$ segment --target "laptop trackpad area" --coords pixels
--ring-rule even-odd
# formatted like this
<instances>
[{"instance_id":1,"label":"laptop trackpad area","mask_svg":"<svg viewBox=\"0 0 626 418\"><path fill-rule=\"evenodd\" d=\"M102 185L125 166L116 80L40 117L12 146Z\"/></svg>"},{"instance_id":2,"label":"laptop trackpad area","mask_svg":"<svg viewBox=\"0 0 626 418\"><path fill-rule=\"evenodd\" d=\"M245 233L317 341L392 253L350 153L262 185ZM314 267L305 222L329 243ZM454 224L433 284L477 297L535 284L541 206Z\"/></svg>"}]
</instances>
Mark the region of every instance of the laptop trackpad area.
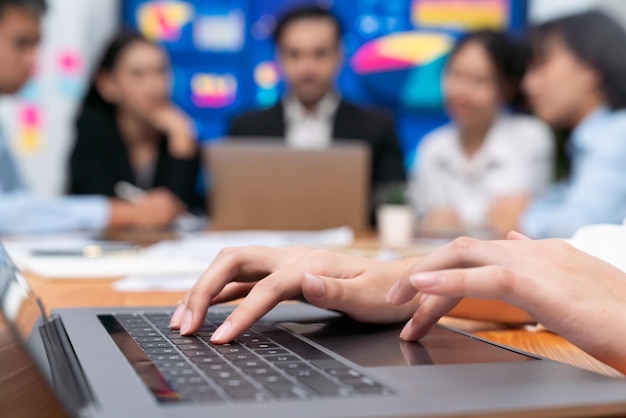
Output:
<instances>
[{"instance_id":1,"label":"laptop trackpad area","mask_svg":"<svg viewBox=\"0 0 626 418\"><path fill-rule=\"evenodd\" d=\"M337 318L326 321L309 323L284 322L281 326L318 344L363 367L411 366L441 364L487 363L496 362L514 362L536 360L536 358L518 353L441 327L434 327L429 334L419 342L403 342L398 337L404 324L386 325L376 325L359 323L346 318Z\"/></svg>"}]
</instances>

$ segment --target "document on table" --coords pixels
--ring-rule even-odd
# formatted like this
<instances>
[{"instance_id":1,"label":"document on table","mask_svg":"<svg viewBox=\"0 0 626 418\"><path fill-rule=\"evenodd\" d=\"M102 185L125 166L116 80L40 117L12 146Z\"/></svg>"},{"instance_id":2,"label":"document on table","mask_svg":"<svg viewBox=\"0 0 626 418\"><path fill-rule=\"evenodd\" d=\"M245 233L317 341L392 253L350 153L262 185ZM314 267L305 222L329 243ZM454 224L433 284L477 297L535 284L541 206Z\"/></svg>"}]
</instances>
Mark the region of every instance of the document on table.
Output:
<instances>
[{"instance_id":1,"label":"document on table","mask_svg":"<svg viewBox=\"0 0 626 418\"><path fill-rule=\"evenodd\" d=\"M5 242L5 246L20 269L44 278L79 278L83 279L128 276L136 282L125 281L119 285L128 289L147 290L154 288L162 289L172 285L164 285L162 281L184 282L180 277L186 278L188 284L190 277L198 277L223 248L256 245L279 247L298 245L317 246L342 246L351 244L354 238L353 230L346 227L317 231L250 231L189 233L179 240L164 241L130 255L105 255L94 258L58 255L50 256L34 256L35 250L71 250L94 244L94 238L89 236L62 236L32 239L12 239Z\"/></svg>"}]
</instances>

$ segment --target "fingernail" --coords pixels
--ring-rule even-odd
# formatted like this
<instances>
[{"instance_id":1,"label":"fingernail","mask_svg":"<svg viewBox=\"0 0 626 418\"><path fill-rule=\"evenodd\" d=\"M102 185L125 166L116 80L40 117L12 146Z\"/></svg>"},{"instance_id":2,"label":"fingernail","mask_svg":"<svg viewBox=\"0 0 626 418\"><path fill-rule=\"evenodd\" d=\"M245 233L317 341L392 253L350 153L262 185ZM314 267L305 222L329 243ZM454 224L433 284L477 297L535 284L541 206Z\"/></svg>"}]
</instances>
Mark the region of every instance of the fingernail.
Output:
<instances>
[{"instance_id":1,"label":"fingernail","mask_svg":"<svg viewBox=\"0 0 626 418\"><path fill-rule=\"evenodd\" d=\"M176 309L171 318L170 323L170 328L179 328L181 324L181 320L183 315L185 311L185 307L186 306L181 303L180 302Z\"/></svg>"},{"instance_id":2,"label":"fingernail","mask_svg":"<svg viewBox=\"0 0 626 418\"><path fill-rule=\"evenodd\" d=\"M212 334L211 339L210 337L211 342L218 342L224 340L224 338L230 331L232 327L232 322L230 321L226 321L216 329L216 331Z\"/></svg>"},{"instance_id":3,"label":"fingernail","mask_svg":"<svg viewBox=\"0 0 626 418\"><path fill-rule=\"evenodd\" d=\"M307 288L308 292L313 296L320 297L324 296L325 292L325 286L322 280L317 276L312 274L306 273L305 276Z\"/></svg>"},{"instance_id":4,"label":"fingernail","mask_svg":"<svg viewBox=\"0 0 626 418\"><path fill-rule=\"evenodd\" d=\"M406 324L403 328L400 334L400 337L401 339L406 341L408 339L408 335L412 329L413 319L412 317Z\"/></svg>"},{"instance_id":5,"label":"fingernail","mask_svg":"<svg viewBox=\"0 0 626 418\"><path fill-rule=\"evenodd\" d=\"M390 289L386 297L386 302L391 304L395 298L398 292L399 286L399 282L396 282Z\"/></svg>"},{"instance_id":6,"label":"fingernail","mask_svg":"<svg viewBox=\"0 0 626 418\"><path fill-rule=\"evenodd\" d=\"M410 282L412 283L415 288L419 289L427 287L431 287L439 285L441 281L441 275L438 273L427 272L429 273L420 273L414 274L409 277Z\"/></svg>"},{"instance_id":7,"label":"fingernail","mask_svg":"<svg viewBox=\"0 0 626 418\"><path fill-rule=\"evenodd\" d=\"M420 305L424 304L427 299L429 298L430 294L426 294L422 293L419 298L418 303L418 305Z\"/></svg>"},{"instance_id":8,"label":"fingernail","mask_svg":"<svg viewBox=\"0 0 626 418\"><path fill-rule=\"evenodd\" d=\"M186 335L190 332L193 316L192 312L188 309L186 309L184 315L182 323L180 329L180 334L182 335Z\"/></svg>"}]
</instances>

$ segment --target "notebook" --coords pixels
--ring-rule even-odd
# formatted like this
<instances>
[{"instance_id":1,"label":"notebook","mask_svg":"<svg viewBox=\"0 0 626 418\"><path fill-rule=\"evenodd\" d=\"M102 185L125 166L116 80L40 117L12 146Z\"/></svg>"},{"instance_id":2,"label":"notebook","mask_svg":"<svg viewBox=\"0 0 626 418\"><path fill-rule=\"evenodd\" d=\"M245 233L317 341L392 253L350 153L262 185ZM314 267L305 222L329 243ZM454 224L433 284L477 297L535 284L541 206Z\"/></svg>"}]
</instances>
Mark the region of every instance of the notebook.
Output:
<instances>
[{"instance_id":1,"label":"notebook","mask_svg":"<svg viewBox=\"0 0 626 418\"><path fill-rule=\"evenodd\" d=\"M262 139L230 141L210 143L203 150L204 169L208 174L209 211L213 228L217 230L242 229L307 230L325 229L342 226L350 226L357 232L367 227L369 212L370 164L370 150L365 144L337 142L328 148L317 150L293 149L281 142Z\"/></svg>"},{"instance_id":2,"label":"notebook","mask_svg":"<svg viewBox=\"0 0 626 418\"><path fill-rule=\"evenodd\" d=\"M372 325L357 323L339 314L298 303L281 304L231 344L215 346L207 342L211 334L233 307L216 305L209 310L206 322L194 336L182 337L167 327L173 308L87 308L54 310L50 316L42 315L43 307L0 246L0 297L3 315L16 333L0 340L2 353L8 353L7 346L18 347L30 354L20 359L29 367L14 364L17 358L3 359L3 368L17 367L17 371L2 370L3 380L11 379L14 387L40 387L45 375L55 392L46 399L72 416L91 417L195 417L199 416L260 417L511 416L589 416L626 412L626 383L576 368L489 343L445 327L437 327L419 343L402 342L397 338L401 325ZM38 389L37 393L21 402L43 402L47 391ZM16 411L9 403L14 398L3 397L1 411Z\"/></svg>"}]
</instances>

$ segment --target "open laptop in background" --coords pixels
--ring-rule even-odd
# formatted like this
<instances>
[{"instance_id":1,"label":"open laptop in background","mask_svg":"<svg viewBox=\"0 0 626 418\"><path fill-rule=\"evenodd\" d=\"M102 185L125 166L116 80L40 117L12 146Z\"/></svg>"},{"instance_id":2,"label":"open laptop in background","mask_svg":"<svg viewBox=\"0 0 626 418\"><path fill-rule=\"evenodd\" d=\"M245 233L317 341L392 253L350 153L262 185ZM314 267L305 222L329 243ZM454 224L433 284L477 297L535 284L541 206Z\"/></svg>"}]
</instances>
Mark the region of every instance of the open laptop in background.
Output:
<instances>
[{"instance_id":1,"label":"open laptop in background","mask_svg":"<svg viewBox=\"0 0 626 418\"><path fill-rule=\"evenodd\" d=\"M219 230L244 229L295 230L317 230L347 225L360 232L368 225L370 184L370 151L366 144L337 142L328 148L320 150L306 150L290 148L282 142L256 138L251 140L223 141L206 145L203 151L204 170L208 175L210 202L209 211L214 229Z\"/></svg>"},{"instance_id":2,"label":"open laptop in background","mask_svg":"<svg viewBox=\"0 0 626 418\"><path fill-rule=\"evenodd\" d=\"M9 321L15 332L0 340L2 357L2 380L13 379L15 387L42 388L40 375L47 375L54 387L57 401L74 417L177 417L217 416L240 417L374 417L429 416L606 416L626 413L626 383L566 365L505 348L438 326L419 343L402 342L397 338L402 325L376 326L356 323L338 314L298 303L281 304L230 345L212 346L207 340L215 328L233 308L226 306L211 307L205 324L195 336L182 338L167 327L172 308L83 308L55 310L50 317L44 316L25 280L0 245L0 299L3 317ZM30 356L6 358L11 348L28 349ZM11 416L10 398L1 396L3 416ZM43 390L38 397L22 398L24 402L51 401ZM60 408L47 404L56 415Z\"/></svg>"}]
</instances>

